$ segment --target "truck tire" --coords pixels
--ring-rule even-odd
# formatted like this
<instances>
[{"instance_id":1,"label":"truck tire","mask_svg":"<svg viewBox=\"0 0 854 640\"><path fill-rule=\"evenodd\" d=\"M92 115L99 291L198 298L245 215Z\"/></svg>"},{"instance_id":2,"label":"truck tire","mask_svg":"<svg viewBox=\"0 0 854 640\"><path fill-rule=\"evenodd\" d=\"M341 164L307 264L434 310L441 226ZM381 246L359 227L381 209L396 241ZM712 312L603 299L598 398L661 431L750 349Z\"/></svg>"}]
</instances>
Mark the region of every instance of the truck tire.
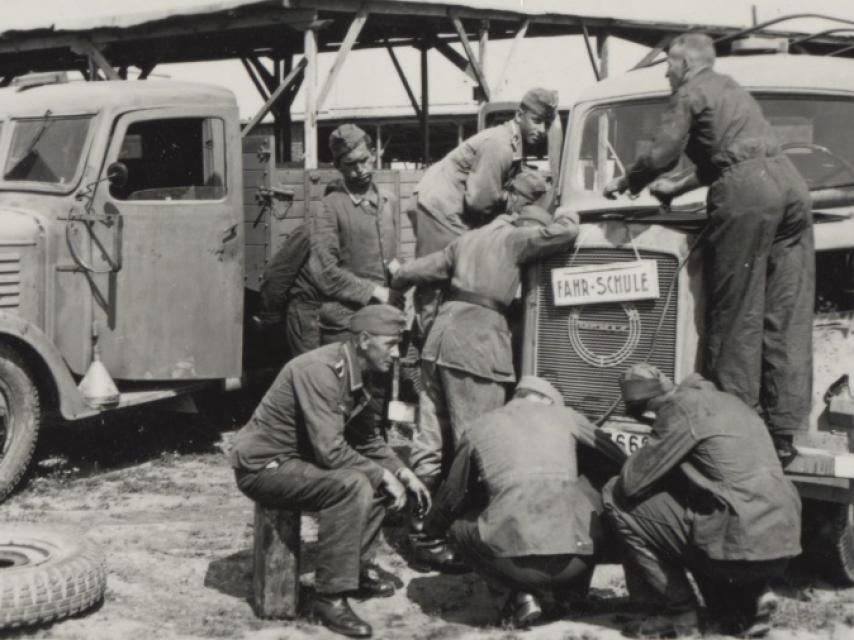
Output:
<instances>
[{"instance_id":1,"label":"truck tire","mask_svg":"<svg viewBox=\"0 0 854 640\"><path fill-rule=\"evenodd\" d=\"M818 569L823 577L835 584L846 586L854 585L854 505L812 500L803 500L804 522L802 534L802 545L805 555L798 561L802 568L811 573L811 569Z\"/></svg>"},{"instance_id":2,"label":"truck tire","mask_svg":"<svg viewBox=\"0 0 854 640\"><path fill-rule=\"evenodd\" d=\"M25 362L15 350L7 345L0 344L0 501L6 498L18 484L27 470L35 448L41 421L41 410L39 393Z\"/></svg>"},{"instance_id":3,"label":"truck tire","mask_svg":"<svg viewBox=\"0 0 854 640\"><path fill-rule=\"evenodd\" d=\"M98 550L91 542L66 531L20 523L0 524L0 629L8 629L52 622L84 611L103 600L106 583L106 568Z\"/></svg>"}]
</instances>

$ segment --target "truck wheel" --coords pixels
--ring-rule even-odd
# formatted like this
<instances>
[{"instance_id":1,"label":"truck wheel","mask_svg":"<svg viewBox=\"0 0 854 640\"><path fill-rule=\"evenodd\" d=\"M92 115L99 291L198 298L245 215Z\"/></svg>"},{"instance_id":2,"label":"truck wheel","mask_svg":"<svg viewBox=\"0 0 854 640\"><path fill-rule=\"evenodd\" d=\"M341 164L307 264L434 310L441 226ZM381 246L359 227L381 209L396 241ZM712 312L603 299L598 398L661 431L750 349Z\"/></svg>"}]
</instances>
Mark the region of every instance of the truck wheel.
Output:
<instances>
[{"instance_id":1,"label":"truck wheel","mask_svg":"<svg viewBox=\"0 0 854 640\"><path fill-rule=\"evenodd\" d=\"M0 629L5 629L47 623L82 612L103 599L106 583L106 570L97 548L89 541L57 529L17 523L0 525Z\"/></svg>"},{"instance_id":2,"label":"truck wheel","mask_svg":"<svg viewBox=\"0 0 854 640\"><path fill-rule=\"evenodd\" d=\"M802 536L802 545L804 549L804 557L799 563L808 572L812 566L819 569L823 577L836 584L843 585L854 585L854 505L810 500L803 500L804 522Z\"/></svg>"},{"instance_id":3,"label":"truck wheel","mask_svg":"<svg viewBox=\"0 0 854 640\"><path fill-rule=\"evenodd\" d=\"M17 485L28 468L36 444L41 418L41 410L38 390L33 382L26 365L18 353L7 345L0 344L0 500L4 500Z\"/></svg>"}]
</instances>

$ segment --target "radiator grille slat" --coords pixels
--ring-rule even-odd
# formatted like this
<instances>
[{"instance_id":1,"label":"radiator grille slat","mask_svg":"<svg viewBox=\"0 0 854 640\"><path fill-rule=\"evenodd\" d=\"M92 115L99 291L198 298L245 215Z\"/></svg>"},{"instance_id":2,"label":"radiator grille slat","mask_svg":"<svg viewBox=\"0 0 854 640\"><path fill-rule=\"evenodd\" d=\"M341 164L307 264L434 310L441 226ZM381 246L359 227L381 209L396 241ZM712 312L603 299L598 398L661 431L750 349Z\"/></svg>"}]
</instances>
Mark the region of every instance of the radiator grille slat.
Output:
<instances>
[{"instance_id":1,"label":"radiator grille slat","mask_svg":"<svg viewBox=\"0 0 854 640\"><path fill-rule=\"evenodd\" d=\"M674 377L678 283L674 287L670 303L655 341L655 348L651 351L653 335L664 308L668 289L678 266L678 260L674 255L640 250L641 258L657 260L660 298L629 303L638 312L632 322L620 303L589 305L582 308L554 307L550 279L551 268L590 265L636 260L632 249L581 249L572 259L572 254L555 256L545 261L538 290L539 316L537 330L537 373L554 383L564 396L566 403L592 418L599 418L619 396L619 376L629 365L646 360L657 366L669 376ZM575 329L575 345L570 337L570 314L577 309L580 326ZM621 401L614 412L618 415L625 414L624 406ZM631 350L621 362L621 350Z\"/></svg>"}]
</instances>

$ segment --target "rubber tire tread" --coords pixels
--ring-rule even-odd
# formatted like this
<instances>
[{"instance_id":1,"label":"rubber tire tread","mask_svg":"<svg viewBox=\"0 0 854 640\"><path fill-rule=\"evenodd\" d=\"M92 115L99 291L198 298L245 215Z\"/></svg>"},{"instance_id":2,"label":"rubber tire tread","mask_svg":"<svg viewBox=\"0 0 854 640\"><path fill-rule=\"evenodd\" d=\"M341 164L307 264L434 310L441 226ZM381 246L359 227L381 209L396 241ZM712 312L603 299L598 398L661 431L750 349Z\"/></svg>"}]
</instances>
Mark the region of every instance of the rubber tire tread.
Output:
<instances>
[{"instance_id":1,"label":"rubber tire tread","mask_svg":"<svg viewBox=\"0 0 854 640\"><path fill-rule=\"evenodd\" d=\"M825 570L826 575L835 585L854 585L854 528L849 518L849 510L854 508L850 505L840 504L833 504L829 513L831 540L834 552L831 561L826 563Z\"/></svg>"},{"instance_id":2,"label":"rubber tire tread","mask_svg":"<svg viewBox=\"0 0 854 640\"><path fill-rule=\"evenodd\" d=\"M17 486L27 471L35 449L41 422L41 410L39 392L22 357L11 346L0 343L0 376L13 394L18 395L21 405L13 411L16 423L12 428L13 441L9 450L0 460L0 501L4 500Z\"/></svg>"},{"instance_id":3,"label":"rubber tire tread","mask_svg":"<svg viewBox=\"0 0 854 640\"><path fill-rule=\"evenodd\" d=\"M83 612L103 600L106 587L106 567L100 551L93 543L70 532L31 525L1 524L0 529L0 548L11 542L38 545L39 540L46 540L57 547L42 564L0 569L0 629L14 629L53 622Z\"/></svg>"}]
</instances>

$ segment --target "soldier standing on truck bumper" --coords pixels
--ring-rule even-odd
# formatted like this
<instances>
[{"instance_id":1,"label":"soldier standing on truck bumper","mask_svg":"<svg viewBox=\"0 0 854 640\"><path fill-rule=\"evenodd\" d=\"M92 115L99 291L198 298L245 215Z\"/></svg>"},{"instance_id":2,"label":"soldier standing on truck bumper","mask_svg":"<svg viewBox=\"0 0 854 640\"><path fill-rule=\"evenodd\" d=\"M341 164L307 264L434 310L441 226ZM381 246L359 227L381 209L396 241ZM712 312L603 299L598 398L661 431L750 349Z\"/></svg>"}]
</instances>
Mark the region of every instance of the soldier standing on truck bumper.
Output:
<instances>
[{"instance_id":1,"label":"soldier standing on truck bumper","mask_svg":"<svg viewBox=\"0 0 854 640\"><path fill-rule=\"evenodd\" d=\"M230 456L239 489L258 503L284 508L318 512L319 519L315 599L310 603L310 615L336 632L356 637L370 637L372 628L352 611L346 598L350 595L385 597L394 594L393 583L377 578L369 563L371 551L385 514L384 500L389 497L395 510L404 506L407 490L413 494L423 509L430 510L429 492L376 432L368 434L355 428L352 420L370 401L362 380L367 372L387 372L398 352L398 345L405 322L403 312L387 305L374 305L358 311L350 319L351 338L346 342L326 345L295 358L284 366L247 424L236 434Z\"/></svg>"},{"instance_id":2,"label":"soldier standing on truck bumper","mask_svg":"<svg viewBox=\"0 0 854 640\"><path fill-rule=\"evenodd\" d=\"M547 129L555 120L558 98L556 92L535 87L525 94L513 119L482 131L469 138L428 169L415 189L417 207L411 213L416 239L416 257L422 257L445 248L452 241L466 231L483 225L505 210L507 198L506 185L521 168L525 150L542 145L546 139ZM417 286L414 298L420 336L425 340L441 301L442 286L438 284Z\"/></svg>"},{"instance_id":3,"label":"soldier standing on truck bumper","mask_svg":"<svg viewBox=\"0 0 854 640\"><path fill-rule=\"evenodd\" d=\"M621 378L621 390L629 414L639 416L650 410L656 416L650 441L626 461L619 476L607 484L602 492L606 510L624 547L626 573L639 578L656 605L665 607L664 614L628 626L627 633L647 637L670 637L698 630L698 604L684 570L691 570L705 601L711 620L724 624L723 632L753 637L767 632L777 599L767 588L768 579L782 575L788 560L800 553L801 503L795 486L785 476L762 418L738 398L722 391L696 373L677 386L654 366L643 363L631 366Z\"/></svg>"},{"instance_id":4,"label":"soldier standing on truck bumper","mask_svg":"<svg viewBox=\"0 0 854 640\"><path fill-rule=\"evenodd\" d=\"M715 54L712 40L703 34L687 34L676 38L669 48L667 76L674 91L650 150L638 158L625 174L605 186L606 197L629 190L635 195L651 182L650 191L665 202L702 184L709 185L707 200L709 227L705 246L707 305L705 365L708 376L723 390L734 394L763 414L782 461L796 454L792 441L794 433L806 429L811 406L812 366L812 318L814 303L814 247L811 204L807 186L779 146L755 99L731 79L712 70ZM683 151L696 166L696 173L681 179L654 179L674 167Z\"/></svg>"}]
</instances>

